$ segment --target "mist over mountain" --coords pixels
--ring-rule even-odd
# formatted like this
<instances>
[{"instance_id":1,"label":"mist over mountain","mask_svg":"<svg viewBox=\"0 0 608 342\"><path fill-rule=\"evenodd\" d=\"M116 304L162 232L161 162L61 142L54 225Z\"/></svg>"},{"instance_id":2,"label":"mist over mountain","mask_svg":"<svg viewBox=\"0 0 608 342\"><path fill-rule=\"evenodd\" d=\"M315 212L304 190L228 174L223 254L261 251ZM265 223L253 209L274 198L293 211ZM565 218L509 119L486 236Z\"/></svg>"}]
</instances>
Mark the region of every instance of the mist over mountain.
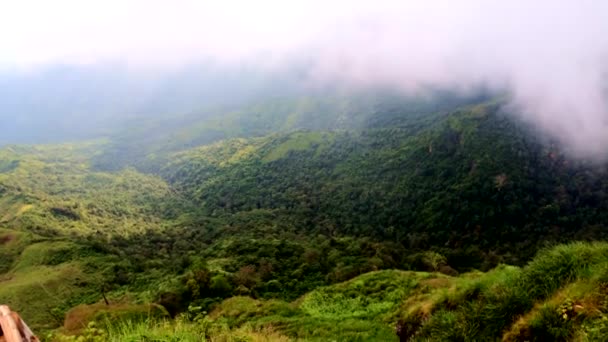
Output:
<instances>
[{"instance_id":1,"label":"mist over mountain","mask_svg":"<svg viewBox=\"0 0 608 342\"><path fill-rule=\"evenodd\" d=\"M236 106L250 101L274 97L293 96L301 92L304 87L299 83L296 74L263 72L255 69L220 68L207 66L193 66L169 73L135 72L124 67L114 65L102 66L70 66L66 65L41 69L31 72L5 72L0 79L0 143L45 143L100 138L116 132L128 122L136 120L154 121L163 118L177 117L199 113L204 117L204 111L219 107Z\"/></svg>"}]
</instances>

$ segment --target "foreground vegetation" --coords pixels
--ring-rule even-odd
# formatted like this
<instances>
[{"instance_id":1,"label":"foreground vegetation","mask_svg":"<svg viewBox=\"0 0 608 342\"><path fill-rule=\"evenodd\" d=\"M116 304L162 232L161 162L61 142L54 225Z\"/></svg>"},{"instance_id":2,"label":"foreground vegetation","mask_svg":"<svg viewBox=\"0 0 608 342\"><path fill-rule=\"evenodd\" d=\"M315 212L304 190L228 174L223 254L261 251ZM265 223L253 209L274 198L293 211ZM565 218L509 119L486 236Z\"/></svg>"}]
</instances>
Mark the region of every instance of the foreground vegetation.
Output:
<instances>
[{"instance_id":1,"label":"foreground vegetation","mask_svg":"<svg viewBox=\"0 0 608 342\"><path fill-rule=\"evenodd\" d=\"M151 319L112 321L100 319L81 331L82 336L98 337L113 341L151 340L218 341L396 341L400 339L406 341L605 341L608 335L608 243L573 243L544 250L525 267L500 266L486 273L472 272L455 277L434 273L388 270L368 273L343 283L317 289L292 302L276 300L258 300L247 297L233 297L220 303L209 313L197 313L195 308L171 321ZM54 338L70 340L68 336L59 335Z\"/></svg>"}]
</instances>

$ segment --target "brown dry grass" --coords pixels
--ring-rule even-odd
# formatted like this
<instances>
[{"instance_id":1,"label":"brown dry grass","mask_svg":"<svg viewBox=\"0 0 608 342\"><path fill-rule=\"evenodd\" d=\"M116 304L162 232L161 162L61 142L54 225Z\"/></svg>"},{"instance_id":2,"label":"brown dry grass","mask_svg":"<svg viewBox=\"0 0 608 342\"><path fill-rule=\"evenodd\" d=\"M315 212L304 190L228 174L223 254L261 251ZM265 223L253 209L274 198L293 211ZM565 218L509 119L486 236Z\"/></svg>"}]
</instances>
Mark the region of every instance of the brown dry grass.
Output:
<instances>
[{"instance_id":1,"label":"brown dry grass","mask_svg":"<svg viewBox=\"0 0 608 342\"><path fill-rule=\"evenodd\" d=\"M114 303L107 305L101 302L89 305L80 305L73 308L66 313L63 328L63 332L67 334L77 334L87 327L88 323L94 320L97 314L104 312L151 312L156 308L151 304L134 304L126 302L118 303Z\"/></svg>"}]
</instances>

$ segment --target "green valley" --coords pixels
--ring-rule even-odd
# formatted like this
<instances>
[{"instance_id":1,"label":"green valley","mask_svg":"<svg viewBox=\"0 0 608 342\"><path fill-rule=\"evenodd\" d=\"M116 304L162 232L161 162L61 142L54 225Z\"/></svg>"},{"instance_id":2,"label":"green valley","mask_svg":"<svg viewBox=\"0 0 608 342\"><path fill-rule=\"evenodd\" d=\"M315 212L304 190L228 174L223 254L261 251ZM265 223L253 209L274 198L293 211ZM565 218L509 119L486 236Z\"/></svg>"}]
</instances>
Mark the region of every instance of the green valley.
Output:
<instances>
[{"instance_id":1,"label":"green valley","mask_svg":"<svg viewBox=\"0 0 608 342\"><path fill-rule=\"evenodd\" d=\"M202 341L403 341L554 340L599 341L607 337L608 249L605 243L608 214L608 169L600 163L570 158L555 142L543 139L508 113L502 98L441 96L420 99L376 95L362 96L325 96L276 99L234 107L208 109L203 113L132 124L99 140L45 145L6 145L0 149L0 302L11 306L45 339L61 341Z\"/></svg>"}]
</instances>

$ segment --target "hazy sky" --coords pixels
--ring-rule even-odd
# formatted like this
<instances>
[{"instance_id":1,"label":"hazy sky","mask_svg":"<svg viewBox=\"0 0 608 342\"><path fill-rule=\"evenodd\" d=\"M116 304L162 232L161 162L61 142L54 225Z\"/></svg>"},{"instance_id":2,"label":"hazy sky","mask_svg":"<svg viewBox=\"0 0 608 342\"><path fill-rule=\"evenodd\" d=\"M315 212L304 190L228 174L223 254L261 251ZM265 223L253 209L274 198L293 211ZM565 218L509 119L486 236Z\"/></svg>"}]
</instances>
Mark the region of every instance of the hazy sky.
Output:
<instances>
[{"instance_id":1,"label":"hazy sky","mask_svg":"<svg viewBox=\"0 0 608 342\"><path fill-rule=\"evenodd\" d=\"M189 0L88 0L0 0L0 68L32 72L53 64L89 64L120 63L142 72L171 70L207 60L227 65L246 64L269 68L288 67L292 61L306 61L311 67L311 75L319 81L338 81L358 85L387 85L408 91L427 85L437 85L464 89L482 84L511 91L517 112L525 119L567 143L569 147L583 155L608 155L608 107L606 100L608 64L608 1L562 0L404 0L400 1L236 0L199 1Z\"/></svg>"}]
</instances>

